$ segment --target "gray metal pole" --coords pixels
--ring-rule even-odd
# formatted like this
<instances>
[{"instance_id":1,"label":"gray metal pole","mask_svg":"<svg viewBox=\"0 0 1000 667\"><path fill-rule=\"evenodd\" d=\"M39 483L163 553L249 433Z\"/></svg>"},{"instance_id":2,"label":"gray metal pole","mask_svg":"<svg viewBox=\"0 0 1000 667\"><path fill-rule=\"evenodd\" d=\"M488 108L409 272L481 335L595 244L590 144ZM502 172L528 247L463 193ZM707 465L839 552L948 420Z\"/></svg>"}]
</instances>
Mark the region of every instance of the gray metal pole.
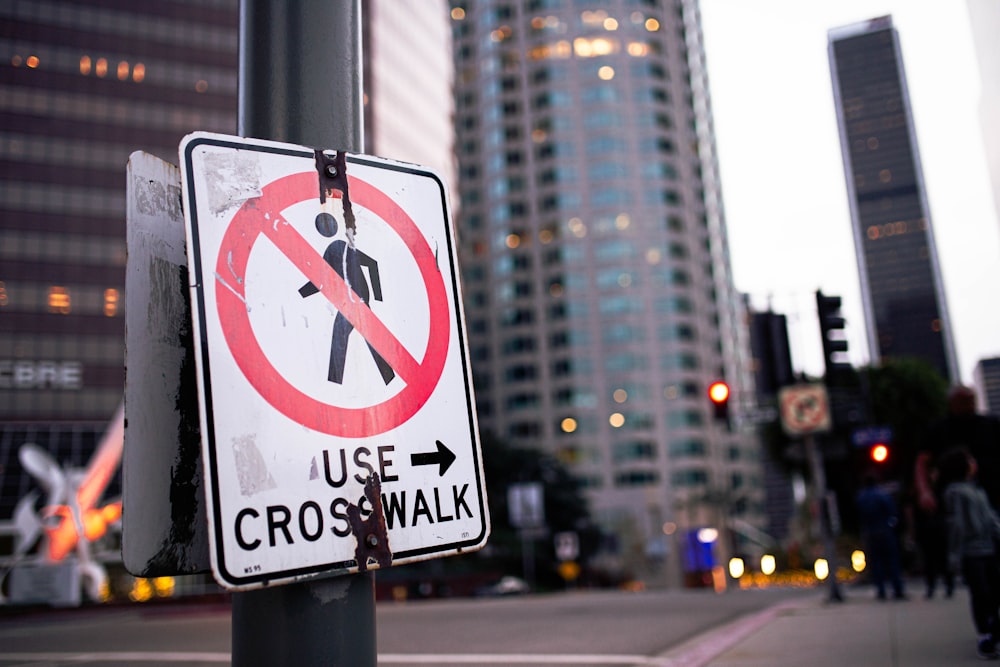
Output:
<instances>
[{"instance_id":1,"label":"gray metal pole","mask_svg":"<svg viewBox=\"0 0 1000 667\"><path fill-rule=\"evenodd\" d=\"M240 17L239 134L243 136L292 142L318 148L363 152L363 104L360 0L242 0Z\"/></svg>"},{"instance_id":2,"label":"gray metal pole","mask_svg":"<svg viewBox=\"0 0 1000 667\"><path fill-rule=\"evenodd\" d=\"M361 0L242 0L240 16L239 130L241 136L286 141L318 148L363 152L363 107L361 31ZM232 617L232 663L234 667L271 667L275 665L350 667L374 667L377 663L375 615L374 573L369 573L314 580L234 594Z\"/></svg>"},{"instance_id":3,"label":"gray metal pole","mask_svg":"<svg viewBox=\"0 0 1000 667\"><path fill-rule=\"evenodd\" d=\"M827 499L827 487L823 460L816 443L814 434L810 433L804 436L804 444L812 475L815 496L820 509L819 516L821 532L824 544L824 549L829 568L828 582L829 586L829 600L837 602L844 601L837 579L837 572L836 549L833 533L825 506Z\"/></svg>"}]
</instances>

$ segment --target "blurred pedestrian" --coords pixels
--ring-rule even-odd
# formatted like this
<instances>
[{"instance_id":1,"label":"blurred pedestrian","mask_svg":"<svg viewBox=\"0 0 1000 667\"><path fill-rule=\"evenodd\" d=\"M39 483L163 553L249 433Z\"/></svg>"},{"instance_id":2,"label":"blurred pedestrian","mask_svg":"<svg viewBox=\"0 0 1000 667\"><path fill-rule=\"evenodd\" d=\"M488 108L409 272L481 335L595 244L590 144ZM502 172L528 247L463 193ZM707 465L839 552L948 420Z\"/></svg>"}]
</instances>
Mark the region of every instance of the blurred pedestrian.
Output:
<instances>
[{"instance_id":1,"label":"blurred pedestrian","mask_svg":"<svg viewBox=\"0 0 1000 667\"><path fill-rule=\"evenodd\" d=\"M864 485L856 500L858 509L862 536L865 545L866 559L871 569L872 580L876 588L876 595L879 600L885 600L887 596L886 585L892 585L894 599L901 600L906 598L901 572L897 529L899 518L896 504L891 495L877 485L874 475L868 473L864 479Z\"/></svg>"},{"instance_id":2,"label":"blurred pedestrian","mask_svg":"<svg viewBox=\"0 0 1000 667\"><path fill-rule=\"evenodd\" d=\"M973 622L978 633L977 650L979 657L993 659L998 657L997 642L1000 637L1000 572L995 541L1000 539L1000 519L992 508L985 492L976 482L977 463L967 449L959 447L943 455L938 462L939 475L944 488L944 501L947 519L949 564L956 571L960 569L964 581L969 591Z\"/></svg>"},{"instance_id":3,"label":"blurred pedestrian","mask_svg":"<svg viewBox=\"0 0 1000 667\"><path fill-rule=\"evenodd\" d=\"M928 599L934 595L938 578L943 579L946 596L950 596L954 586L954 573L948 570L945 546L947 541L943 503L943 486L938 478L938 458L957 447L966 447L977 462L980 482L994 510L1000 510L1000 421L996 417L976 414L976 398L973 390L964 386L956 386L949 393L946 417L931 425L920 447L914 470L914 491L916 495L914 522L915 536L921 553Z\"/></svg>"}]
</instances>

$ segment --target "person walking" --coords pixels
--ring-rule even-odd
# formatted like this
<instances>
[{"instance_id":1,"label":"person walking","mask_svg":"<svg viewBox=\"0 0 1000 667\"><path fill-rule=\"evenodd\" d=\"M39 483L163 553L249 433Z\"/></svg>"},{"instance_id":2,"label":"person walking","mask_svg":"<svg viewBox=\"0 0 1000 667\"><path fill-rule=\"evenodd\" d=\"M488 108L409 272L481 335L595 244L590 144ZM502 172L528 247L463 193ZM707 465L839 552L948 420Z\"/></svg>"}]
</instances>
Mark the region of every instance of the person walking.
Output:
<instances>
[{"instance_id":1,"label":"person walking","mask_svg":"<svg viewBox=\"0 0 1000 667\"><path fill-rule=\"evenodd\" d=\"M948 394L946 416L930 425L920 443L913 470L914 516L915 537L920 550L926 586L926 598L933 598L938 578L942 579L945 586L945 596L950 596L954 586L954 573L947 568L945 548L947 539L943 502L943 485L940 478L939 459L956 447L966 447L977 463L978 480L995 511L1000 511L1000 419L990 415L977 414L975 392L967 386L955 386Z\"/></svg>"},{"instance_id":2,"label":"person walking","mask_svg":"<svg viewBox=\"0 0 1000 667\"><path fill-rule=\"evenodd\" d=\"M981 658L998 659L997 642L1000 638L1000 572L995 543L1000 537L1000 519L992 508L985 491L976 483L977 463L967 448L958 447L942 456L937 467L944 487L944 500L948 534L949 564L954 571L961 571L964 582L969 591L972 617L975 628L978 633L977 652Z\"/></svg>"},{"instance_id":3,"label":"person walking","mask_svg":"<svg viewBox=\"0 0 1000 667\"><path fill-rule=\"evenodd\" d=\"M872 577L878 600L887 599L886 585L891 583L894 599L901 600L906 599L901 573L897 528L899 519L896 504L891 495L877 485L874 475L868 473L864 479L864 485L857 497L857 504L861 526L862 537L865 545L867 557L871 565Z\"/></svg>"}]
</instances>

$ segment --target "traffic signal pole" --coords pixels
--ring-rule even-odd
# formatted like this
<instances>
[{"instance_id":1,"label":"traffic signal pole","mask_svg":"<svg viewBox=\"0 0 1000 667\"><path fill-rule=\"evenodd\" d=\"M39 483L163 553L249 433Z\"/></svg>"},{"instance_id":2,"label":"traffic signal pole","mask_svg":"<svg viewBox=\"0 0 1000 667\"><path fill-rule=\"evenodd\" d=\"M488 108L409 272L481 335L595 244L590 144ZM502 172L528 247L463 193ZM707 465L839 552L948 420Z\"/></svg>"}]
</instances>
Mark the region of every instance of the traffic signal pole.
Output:
<instances>
[{"instance_id":1,"label":"traffic signal pole","mask_svg":"<svg viewBox=\"0 0 1000 667\"><path fill-rule=\"evenodd\" d=\"M363 110L361 28L361 0L242 0L240 9L239 136L291 142L319 148L363 152ZM237 667L269 667L275 665L361 667L377 665L375 614L374 573L370 572L317 579L234 594L232 617L232 666Z\"/></svg>"},{"instance_id":2,"label":"traffic signal pole","mask_svg":"<svg viewBox=\"0 0 1000 667\"><path fill-rule=\"evenodd\" d=\"M829 600L839 602L844 600L837 579L836 547L830 518L830 509L828 505L826 478L823 459L816 442L816 436L812 433L808 433L803 437L806 456L810 466L816 500L821 511L819 515L821 536L824 544L824 550L829 569L828 581L829 585Z\"/></svg>"}]
</instances>

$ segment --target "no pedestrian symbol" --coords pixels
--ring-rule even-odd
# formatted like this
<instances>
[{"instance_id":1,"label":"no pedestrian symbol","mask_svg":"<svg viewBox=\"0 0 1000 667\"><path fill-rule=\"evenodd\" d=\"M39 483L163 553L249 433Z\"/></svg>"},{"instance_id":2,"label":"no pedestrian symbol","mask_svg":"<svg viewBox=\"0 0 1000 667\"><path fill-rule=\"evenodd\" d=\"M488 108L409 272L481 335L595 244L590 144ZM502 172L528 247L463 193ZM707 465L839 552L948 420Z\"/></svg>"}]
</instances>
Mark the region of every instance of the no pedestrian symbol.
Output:
<instances>
[{"instance_id":1,"label":"no pedestrian symbol","mask_svg":"<svg viewBox=\"0 0 1000 667\"><path fill-rule=\"evenodd\" d=\"M800 384L783 388L779 393L780 414L783 428L788 435L804 435L828 431L831 425L827 393L825 387L820 384Z\"/></svg>"},{"instance_id":2,"label":"no pedestrian symbol","mask_svg":"<svg viewBox=\"0 0 1000 667\"><path fill-rule=\"evenodd\" d=\"M453 238L444 184L431 170L378 158L319 151L300 146L196 132L180 145L204 456L214 573L222 585L235 589L253 588L334 570L352 571L473 550L484 544L489 528Z\"/></svg>"},{"instance_id":3,"label":"no pedestrian symbol","mask_svg":"<svg viewBox=\"0 0 1000 667\"><path fill-rule=\"evenodd\" d=\"M242 204L225 234L217 258L215 272L228 288L218 293L218 314L231 352L247 379L273 407L303 426L330 434L351 437L374 435L395 427L406 421L425 403L440 377L449 343L449 315L447 298L436 258L410 217L383 193L364 181L351 181L350 192L355 204L366 206L387 222L413 252L430 307L428 343L421 360L415 359L342 276L315 251L291 223L274 224L270 213L317 196L317 174L305 172L286 176L263 187L261 197ZM253 331L246 305L245 282L238 277L245 274L251 250L261 238L269 239L290 264L297 268L330 302L406 384L398 394L378 404L360 408L332 405L308 396L283 377L268 360Z\"/></svg>"}]
</instances>

